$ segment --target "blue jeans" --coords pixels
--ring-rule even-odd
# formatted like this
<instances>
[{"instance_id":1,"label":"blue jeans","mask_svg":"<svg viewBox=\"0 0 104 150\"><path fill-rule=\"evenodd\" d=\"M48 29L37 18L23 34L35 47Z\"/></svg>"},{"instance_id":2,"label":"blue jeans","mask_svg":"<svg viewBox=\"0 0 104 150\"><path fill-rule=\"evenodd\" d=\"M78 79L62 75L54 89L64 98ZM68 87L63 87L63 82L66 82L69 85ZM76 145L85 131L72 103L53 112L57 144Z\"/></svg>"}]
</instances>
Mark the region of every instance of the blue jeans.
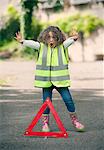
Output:
<instances>
[{"instance_id":1,"label":"blue jeans","mask_svg":"<svg viewBox=\"0 0 104 150\"><path fill-rule=\"evenodd\" d=\"M53 84L51 87L47 88L43 88L43 104L44 102L47 98L48 96L52 102L52 90L55 88L60 94L66 106L68 111L71 112L75 112L75 107L73 102L72 97L68 88L69 87L55 87ZM50 109L49 108L45 108L47 109L44 111L44 114L49 114L50 113Z\"/></svg>"}]
</instances>

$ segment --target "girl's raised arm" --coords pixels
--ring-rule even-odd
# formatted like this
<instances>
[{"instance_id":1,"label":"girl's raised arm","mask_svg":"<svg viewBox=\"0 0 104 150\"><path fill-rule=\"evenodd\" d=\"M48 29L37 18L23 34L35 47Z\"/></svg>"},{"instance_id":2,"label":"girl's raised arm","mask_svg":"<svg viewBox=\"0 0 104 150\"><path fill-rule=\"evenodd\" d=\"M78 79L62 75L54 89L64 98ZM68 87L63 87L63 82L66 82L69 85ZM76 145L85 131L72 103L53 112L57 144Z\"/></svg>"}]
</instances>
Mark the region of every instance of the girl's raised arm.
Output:
<instances>
[{"instance_id":1,"label":"girl's raised arm","mask_svg":"<svg viewBox=\"0 0 104 150\"><path fill-rule=\"evenodd\" d=\"M79 36L77 32L73 34L72 33L71 37L70 37L63 42L64 47L67 48L72 44L75 43L73 42L77 40Z\"/></svg>"},{"instance_id":2,"label":"girl's raised arm","mask_svg":"<svg viewBox=\"0 0 104 150\"><path fill-rule=\"evenodd\" d=\"M24 45L23 46L29 47L34 49L39 50L40 46L40 43L38 41L28 40L24 40L22 37L21 33L19 32L17 32L16 35L15 39L20 43Z\"/></svg>"}]
</instances>

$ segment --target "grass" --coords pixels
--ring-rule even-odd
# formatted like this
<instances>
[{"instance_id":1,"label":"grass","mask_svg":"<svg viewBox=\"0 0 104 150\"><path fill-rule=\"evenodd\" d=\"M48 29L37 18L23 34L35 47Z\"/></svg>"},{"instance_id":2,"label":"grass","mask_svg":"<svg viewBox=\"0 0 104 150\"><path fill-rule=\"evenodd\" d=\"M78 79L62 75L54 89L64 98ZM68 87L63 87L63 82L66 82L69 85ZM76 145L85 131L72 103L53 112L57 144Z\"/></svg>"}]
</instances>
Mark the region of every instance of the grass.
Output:
<instances>
[{"instance_id":1,"label":"grass","mask_svg":"<svg viewBox=\"0 0 104 150\"><path fill-rule=\"evenodd\" d=\"M10 42L6 42L1 46L0 47L0 52L5 51L12 51L14 49L18 48L19 46L18 42L17 42L14 40Z\"/></svg>"},{"instance_id":2,"label":"grass","mask_svg":"<svg viewBox=\"0 0 104 150\"><path fill-rule=\"evenodd\" d=\"M13 54L12 58L20 58L18 59L22 58L20 59L33 60L31 59L35 60L36 55L35 57L36 54L33 49L29 48L26 48L24 47L19 43L15 40L14 40L10 42L6 42L1 46L0 47L0 52L6 52L7 51L12 52L16 49L18 50Z\"/></svg>"}]
</instances>

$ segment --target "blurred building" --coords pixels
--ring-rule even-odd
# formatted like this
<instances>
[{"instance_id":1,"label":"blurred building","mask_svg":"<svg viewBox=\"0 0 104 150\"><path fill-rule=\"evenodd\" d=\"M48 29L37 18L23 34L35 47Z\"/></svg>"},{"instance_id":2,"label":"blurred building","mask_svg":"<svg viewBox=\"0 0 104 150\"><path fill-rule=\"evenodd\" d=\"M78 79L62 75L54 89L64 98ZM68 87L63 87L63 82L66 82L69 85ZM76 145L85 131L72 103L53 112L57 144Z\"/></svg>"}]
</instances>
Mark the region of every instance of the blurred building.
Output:
<instances>
[{"instance_id":1,"label":"blurred building","mask_svg":"<svg viewBox=\"0 0 104 150\"><path fill-rule=\"evenodd\" d=\"M80 12L82 13L87 12L93 15L95 15L103 19L104 19L104 0L63 0L65 1L61 0L60 1L56 0L50 1L50 3L46 0L39 0L39 10L37 14L37 17L41 18L41 20L45 21L50 21L55 20L59 18L64 18L64 16L69 16L74 14L72 13ZM80 41L78 41L73 45L69 48L69 54L71 58L72 61L90 61L99 60L103 60L104 56L104 30L103 28L96 31L88 38L84 40L84 47L82 47L82 45ZM63 6L63 10L58 12L59 13L54 12L54 8L58 5L58 6L61 5Z\"/></svg>"},{"instance_id":2,"label":"blurred building","mask_svg":"<svg viewBox=\"0 0 104 150\"><path fill-rule=\"evenodd\" d=\"M0 16L4 15L6 13L8 6L8 5L12 5L18 9L20 9L20 1L22 0L0 0Z\"/></svg>"},{"instance_id":3,"label":"blurred building","mask_svg":"<svg viewBox=\"0 0 104 150\"><path fill-rule=\"evenodd\" d=\"M55 10L60 9L60 11L66 10L67 11L67 15L69 15L75 11L84 11L88 10L91 11L97 15L102 18L104 18L104 0L38 0L38 13L36 13L34 14L38 16L42 18L41 19L45 20L49 19L50 16L53 20L52 16L55 11ZM20 10L20 1L22 0L0 0L0 16L4 15L6 12L8 5L12 5L19 10Z\"/></svg>"},{"instance_id":4,"label":"blurred building","mask_svg":"<svg viewBox=\"0 0 104 150\"><path fill-rule=\"evenodd\" d=\"M56 12L54 10L58 8L61 8L63 11L63 8L65 12L65 9L68 13L70 11L70 13L66 15L70 15L71 13L71 12L76 11L84 11L89 10L91 11L100 17L104 18L104 0L39 0L39 5L38 3L39 9L39 15L43 17L44 15L45 19L47 17L48 20L51 14L52 17L52 12ZM41 12L41 15L40 14ZM46 14L46 17L45 16Z\"/></svg>"}]
</instances>

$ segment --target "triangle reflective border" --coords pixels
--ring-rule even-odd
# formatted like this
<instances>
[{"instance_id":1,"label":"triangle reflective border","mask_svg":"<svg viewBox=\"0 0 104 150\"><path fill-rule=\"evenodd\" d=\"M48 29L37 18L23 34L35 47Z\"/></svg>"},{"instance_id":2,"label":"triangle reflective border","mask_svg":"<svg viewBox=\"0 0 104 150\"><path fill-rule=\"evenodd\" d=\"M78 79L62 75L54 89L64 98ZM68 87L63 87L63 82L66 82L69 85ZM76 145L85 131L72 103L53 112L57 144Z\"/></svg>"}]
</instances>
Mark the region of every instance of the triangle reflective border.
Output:
<instances>
[{"instance_id":1,"label":"triangle reflective border","mask_svg":"<svg viewBox=\"0 0 104 150\"><path fill-rule=\"evenodd\" d=\"M67 134L66 130L63 125L62 121L61 121L59 116L54 107L50 99L51 98L47 98L45 102L43 104L33 120L32 121L31 123L26 130L24 134L26 136L36 136L49 137L62 138L60 137L68 138L68 132ZM37 123L40 118L47 107L49 107L51 112L52 112L52 113L54 117L54 119L55 119L59 129L61 130L58 132L40 132L32 131L32 130Z\"/></svg>"}]
</instances>

